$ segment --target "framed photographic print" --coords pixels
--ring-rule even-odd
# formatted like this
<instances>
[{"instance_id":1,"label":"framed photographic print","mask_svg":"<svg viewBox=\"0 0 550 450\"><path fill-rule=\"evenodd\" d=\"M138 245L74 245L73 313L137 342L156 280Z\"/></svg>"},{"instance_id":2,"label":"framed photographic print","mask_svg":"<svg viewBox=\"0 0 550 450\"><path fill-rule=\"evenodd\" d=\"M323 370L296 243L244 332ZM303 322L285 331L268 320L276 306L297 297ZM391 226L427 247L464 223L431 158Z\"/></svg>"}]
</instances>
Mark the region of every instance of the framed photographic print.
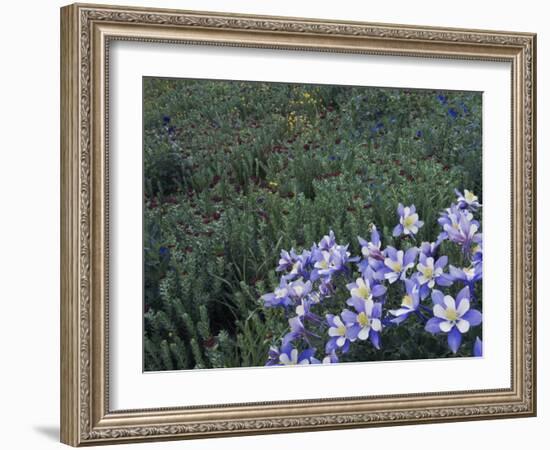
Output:
<instances>
[{"instance_id":1,"label":"framed photographic print","mask_svg":"<svg viewBox=\"0 0 550 450\"><path fill-rule=\"evenodd\" d=\"M535 143L536 35L528 33L457 29L75 4L61 9L62 317L61 344L61 440L73 446L96 444L529 416L536 414L535 283Z\"/></svg>"}]
</instances>

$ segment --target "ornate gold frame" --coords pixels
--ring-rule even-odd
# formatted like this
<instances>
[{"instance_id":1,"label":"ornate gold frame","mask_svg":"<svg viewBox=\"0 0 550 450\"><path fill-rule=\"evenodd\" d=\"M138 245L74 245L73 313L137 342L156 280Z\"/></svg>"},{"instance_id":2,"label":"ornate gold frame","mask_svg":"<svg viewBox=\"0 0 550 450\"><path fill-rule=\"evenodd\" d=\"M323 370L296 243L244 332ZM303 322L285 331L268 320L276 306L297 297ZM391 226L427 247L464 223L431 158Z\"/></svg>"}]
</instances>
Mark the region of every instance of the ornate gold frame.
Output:
<instances>
[{"instance_id":1,"label":"ornate gold frame","mask_svg":"<svg viewBox=\"0 0 550 450\"><path fill-rule=\"evenodd\" d=\"M536 337L535 333L536 263L536 211L535 132L536 38L535 34L304 19L74 4L61 9L61 400L61 441L74 446L166 439L191 438L466 420L529 416L536 415ZM136 411L110 411L108 398L107 267L108 186L107 161L107 67L109 42L116 39L337 52L506 61L512 66L512 354L512 384L509 389L318 400Z\"/></svg>"}]
</instances>

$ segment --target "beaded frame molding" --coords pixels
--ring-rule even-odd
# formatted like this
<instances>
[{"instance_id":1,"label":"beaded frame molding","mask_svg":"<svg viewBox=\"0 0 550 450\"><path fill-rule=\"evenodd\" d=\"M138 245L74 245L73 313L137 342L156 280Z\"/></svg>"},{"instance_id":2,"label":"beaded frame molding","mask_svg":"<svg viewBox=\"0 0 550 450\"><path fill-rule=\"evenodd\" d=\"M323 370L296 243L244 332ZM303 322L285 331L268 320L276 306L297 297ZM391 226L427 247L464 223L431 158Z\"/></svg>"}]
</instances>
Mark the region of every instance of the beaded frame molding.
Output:
<instances>
[{"instance_id":1,"label":"beaded frame molding","mask_svg":"<svg viewBox=\"0 0 550 450\"><path fill-rule=\"evenodd\" d=\"M158 440L305 431L360 427L533 416L536 412L536 170L535 141L536 35L528 33L441 28L234 14L75 4L61 8L61 441L74 446ZM511 386L507 389L292 401L147 410L113 411L109 408L108 345L108 108L107 93L109 45L114 40L123 40L368 54L510 62L512 72L512 149L512 234L512 304Z\"/></svg>"}]
</instances>

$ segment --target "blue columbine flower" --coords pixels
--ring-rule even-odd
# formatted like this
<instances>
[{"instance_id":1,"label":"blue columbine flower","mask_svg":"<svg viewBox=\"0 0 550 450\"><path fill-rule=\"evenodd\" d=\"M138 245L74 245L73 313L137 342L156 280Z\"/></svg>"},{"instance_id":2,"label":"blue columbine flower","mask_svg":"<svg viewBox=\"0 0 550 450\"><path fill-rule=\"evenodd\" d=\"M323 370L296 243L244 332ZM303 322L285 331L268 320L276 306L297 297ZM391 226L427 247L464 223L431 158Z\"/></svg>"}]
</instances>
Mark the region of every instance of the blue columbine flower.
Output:
<instances>
[{"instance_id":1,"label":"blue columbine flower","mask_svg":"<svg viewBox=\"0 0 550 450\"><path fill-rule=\"evenodd\" d=\"M455 281L460 281L470 288L473 293L474 283L482 279L482 264L477 264L469 267L458 268L451 265L449 268L449 276Z\"/></svg>"},{"instance_id":2,"label":"blue columbine flower","mask_svg":"<svg viewBox=\"0 0 550 450\"><path fill-rule=\"evenodd\" d=\"M455 224L451 225L447 224L444 225L444 230L447 234L449 240L459 244L462 246L463 253L467 255L470 253L472 244L481 242L482 237L481 233L477 233L480 224L475 220L469 220L466 215L462 214L458 219L458 223L455 227Z\"/></svg>"},{"instance_id":3,"label":"blue columbine flower","mask_svg":"<svg viewBox=\"0 0 550 450\"><path fill-rule=\"evenodd\" d=\"M375 225L372 225L371 232L371 239L369 243L364 239L358 236L358 240L361 246L361 250L362 254L365 258L372 258L379 261L384 261L384 256L381 250L381 242L380 235Z\"/></svg>"},{"instance_id":4,"label":"blue columbine flower","mask_svg":"<svg viewBox=\"0 0 550 450\"><path fill-rule=\"evenodd\" d=\"M270 293L262 295L261 298L263 300L266 307L275 307L280 306L287 307L293 304L290 293L291 294L287 280L283 277L280 281L279 287L276 288L273 293Z\"/></svg>"},{"instance_id":5,"label":"blue columbine flower","mask_svg":"<svg viewBox=\"0 0 550 450\"><path fill-rule=\"evenodd\" d=\"M384 267L379 271L385 279L392 283L400 279L402 280L406 278L407 270L413 267L418 253L418 248L413 247L404 252L401 250L397 251L394 247L388 246L385 251L386 255L384 262Z\"/></svg>"},{"instance_id":6,"label":"blue columbine flower","mask_svg":"<svg viewBox=\"0 0 550 450\"><path fill-rule=\"evenodd\" d=\"M465 189L463 194L458 189L454 189L457 196L458 207L461 209L468 209L472 211L476 211L481 205L478 200L478 198L472 191Z\"/></svg>"},{"instance_id":7,"label":"blue columbine flower","mask_svg":"<svg viewBox=\"0 0 550 450\"><path fill-rule=\"evenodd\" d=\"M419 262L417 265L418 274L416 278L420 287L421 298L424 299L428 296L429 290L434 288L435 284L442 286L450 286L453 282L453 278L443 272L445 266L447 265L448 257L444 255L437 259L434 263L434 257L427 257L422 253L420 253Z\"/></svg>"},{"instance_id":8,"label":"blue columbine flower","mask_svg":"<svg viewBox=\"0 0 550 450\"><path fill-rule=\"evenodd\" d=\"M451 206L440 213L440 216L437 220L439 224L444 230L438 237L438 241L442 241L448 238L448 234L445 228L447 225L457 230L460 226L460 219L464 216L468 222L473 220L473 214L468 210L459 208L454 202Z\"/></svg>"},{"instance_id":9,"label":"blue columbine flower","mask_svg":"<svg viewBox=\"0 0 550 450\"><path fill-rule=\"evenodd\" d=\"M423 221L420 221L418 215L416 211L415 205L404 207L400 202L397 209L398 214L400 223L394 228L393 232L393 236L397 237L401 235L401 234L414 236L418 232L419 228L423 226Z\"/></svg>"},{"instance_id":10,"label":"blue columbine flower","mask_svg":"<svg viewBox=\"0 0 550 450\"><path fill-rule=\"evenodd\" d=\"M280 350L275 347L271 347L268 362L266 365L280 365L284 366L293 365L301 365L318 364L321 362L312 356L317 352L314 348L309 348L299 353L298 349L295 348L289 343L282 346Z\"/></svg>"},{"instance_id":11,"label":"blue columbine flower","mask_svg":"<svg viewBox=\"0 0 550 450\"><path fill-rule=\"evenodd\" d=\"M437 94L437 99L441 104L445 104L447 103L447 99L445 95L439 94L438 96Z\"/></svg>"},{"instance_id":12,"label":"blue columbine flower","mask_svg":"<svg viewBox=\"0 0 550 450\"><path fill-rule=\"evenodd\" d=\"M380 332L382 329L382 323L380 319L382 314L382 303L374 302L370 298L366 300L361 298L353 297L349 300L356 311L356 313L346 309L342 311L341 316L349 330L350 336L355 337L361 340L370 340L374 347L380 349Z\"/></svg>"},{"instance_id":13,"label":"blue columbine flower","mask_svg":"<svg viewBox=\"0 0 550 450\"><path fill-rule=\"evenodd\" d=\"M471 326L476 326L480 324L482 320L482 316L480 312L470 308L470 289L466 286L457 295L456 300L449 295L444 295L441 291L435 290L432 291L432 299L434 303L433 311L434 317L427 322L425 327L426 331L434 334L443 332L447 334L449 347L453 353L457 352L462 340L462 334L467 333Z\"/></svg>"},{"instance_id":14,"label":"blue columbine flower","mask_svg":"<svg viewBox=\"0 0 550 450\"><path fill-rule=\"evenodd\" d=\"M328 235L325 235L318 244L318 248L323 251L329 251L336 245L336 241L334 231L330 230Z\"/></svg>"},{"instance_id":15,"label":"blue columbine flower","mask_svg":"<svg viewBox=\"0 0 550 450\"><path fill-rule=\"evenodd\" d=\"M168 125L169 122L170 124L171 118L171 117L167 115L164 115L162 119L164 125Z\"/></svg>"},{"instance_id":16,"label":"blue columbine flower","mask_svg":"<svg viewBox=\"0 0 550 450\"><path fill-rule=\"evenodd\" d=\"M314 281L319 278L330 279L336 272L347 271L347 263L358 261L358 258L350 258L351 253L348 250L348 246L337 245L335 243L328 247L327 246L331 241L322 242L319 243L319 247L312 250L312 260L315 261L313 266L314 270L312 271L311 278ZM321 248L327 248L324 250Z\"/></svg>"},{"instance_id":17,"label":"blue columbine flower","mask_svg":"<svg viewBox=\"0 0 550 450\"><path fill-rule=\"evenodd\" d=\"M380 284L376 284L372 279L366 278L357 278L354 283L350 283L346 285L347 289L350 291L351 297L348 301L348 304L351 305L350 301L354 298L365 300L373 299L371 298L375 297L379 297L383 296L386 292L386 288Z\"/></svg>"},{"instance_id":18,"label":"blue columbine flower","mask_svg":"<svg viewBox=\"0 0 550 450\"><path fill-rule=\"evenodd\" d=\"M420 246L419 247L421 253L426 257L431 257L435 258L437 255L439 247L445 238L440 234L435 242L422 242ZM445 237L446 239L446 234Z\"/></svg>"},{"instance_id":19,"label":"blue columbine flower","mask_svg":"<svg viewBox=\"0 0 550 450\"><path fill-rule=\"evenodd\" d=\"M287 272L284 276L287 280L291 280L299 276L305 279L309 279L309 272L311 260L311 252L304 250L299 256L292 248L291 251L281 250L279 262L276 271L281 272Z\"/></svg>"},{"instance_id":20,"label":"blue columbine flower","mask_svg":"<svg viewBox=\"0 0 550 450\"><path fill-rule=\"evenodd\" d=\"M302 339L308 340L308 336L313 335L306 330L301 318L298 315L289 319L288 321L290 329L290 332L286 334L283 338L283 344L293 341L297 339Z\"/></svg>"},{"instance_id":21,"label":"blue columbine flower","mask_svg":"<svg viewBox=\"0 0 550 450\"><path fill-rule=\"evenodd\" d=\"M289 291L290 296L294 299L300 299L306 296L310 293L312 289L312 285L311 281L304 282L302 278L299 279L292 282L288 285Z\"/></svg>"},{"instance_id":22,"label":"blue columbine flower","mask_svg":"<svg viewBox=\"0 0 550 450\"><path fill-rule=\"evenodd\" d=\"M350 343L356 340L357 336L357 330L347 326L342 320L339 315L327 314L326 316L326 320L329 326L328 333L330 337L325 347L326 353L331 353L336 350L340 350L345 354L349 349Z\"/></svg>"},{"instance_id":23,"label":"blue columbine flower","mask_svg":"<svg viewBox=\"0 0 550 450\"><path fill-rule=\"evenodd\" d=\"M412 313L418 310L420 302L419 291L420 291L419 286L414 280L410 279L405 279L404 283L406 291L402 299L400 308L396 309L389 310L389 313L396 317L390 321L393 323L398 324L402 322Z\"/></svg>"},{"instance_id":24,"label":"blue columbine flower","mask_svg":"<svg viewBox=\"0 0 550 450\"><path fill-rule=\"evenodd\" d=\"M277 267L275 270L278 272L291 270L297 260L297 257L293 248L290 252L281 249L279 262Z\"/></svg>"},{"instance_id":25,"label":"blue columbine flower","mask_svg":"<svg viewBox=\"0 0 550 450\"><path fill-rule=\"evenodd\" d=\"M358 266L361 273L364 278L373 278L368 274L373 271L377 273L383 266L385 257L381 249L381 243L380 236L377 230L376 226L372 225L371 232L371 238L370 242L358 236L358 240L361 246L361 252L364 258L364 259L359 262Z\"/></svg>"}]
</instances>

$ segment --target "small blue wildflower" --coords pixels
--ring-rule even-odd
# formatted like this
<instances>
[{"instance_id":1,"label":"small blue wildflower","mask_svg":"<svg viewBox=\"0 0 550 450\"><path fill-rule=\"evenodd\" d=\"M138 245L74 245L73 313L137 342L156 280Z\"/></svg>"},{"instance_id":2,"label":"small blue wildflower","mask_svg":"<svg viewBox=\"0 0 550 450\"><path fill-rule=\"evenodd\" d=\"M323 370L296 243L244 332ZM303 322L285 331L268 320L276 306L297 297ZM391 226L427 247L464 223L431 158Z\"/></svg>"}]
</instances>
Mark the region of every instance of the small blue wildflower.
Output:
<instances>
[{"instance_id":1,"label":"small blue wildflower","mask_svg":"<svg viewBox=\"0 0 550 450\"><path fill-rule=\"evenodd\" d=\"M453 108L449 108L448 111L449 116L453 119L456 119L458 116L458 112Z\"/></svg>"}]
</instances>

